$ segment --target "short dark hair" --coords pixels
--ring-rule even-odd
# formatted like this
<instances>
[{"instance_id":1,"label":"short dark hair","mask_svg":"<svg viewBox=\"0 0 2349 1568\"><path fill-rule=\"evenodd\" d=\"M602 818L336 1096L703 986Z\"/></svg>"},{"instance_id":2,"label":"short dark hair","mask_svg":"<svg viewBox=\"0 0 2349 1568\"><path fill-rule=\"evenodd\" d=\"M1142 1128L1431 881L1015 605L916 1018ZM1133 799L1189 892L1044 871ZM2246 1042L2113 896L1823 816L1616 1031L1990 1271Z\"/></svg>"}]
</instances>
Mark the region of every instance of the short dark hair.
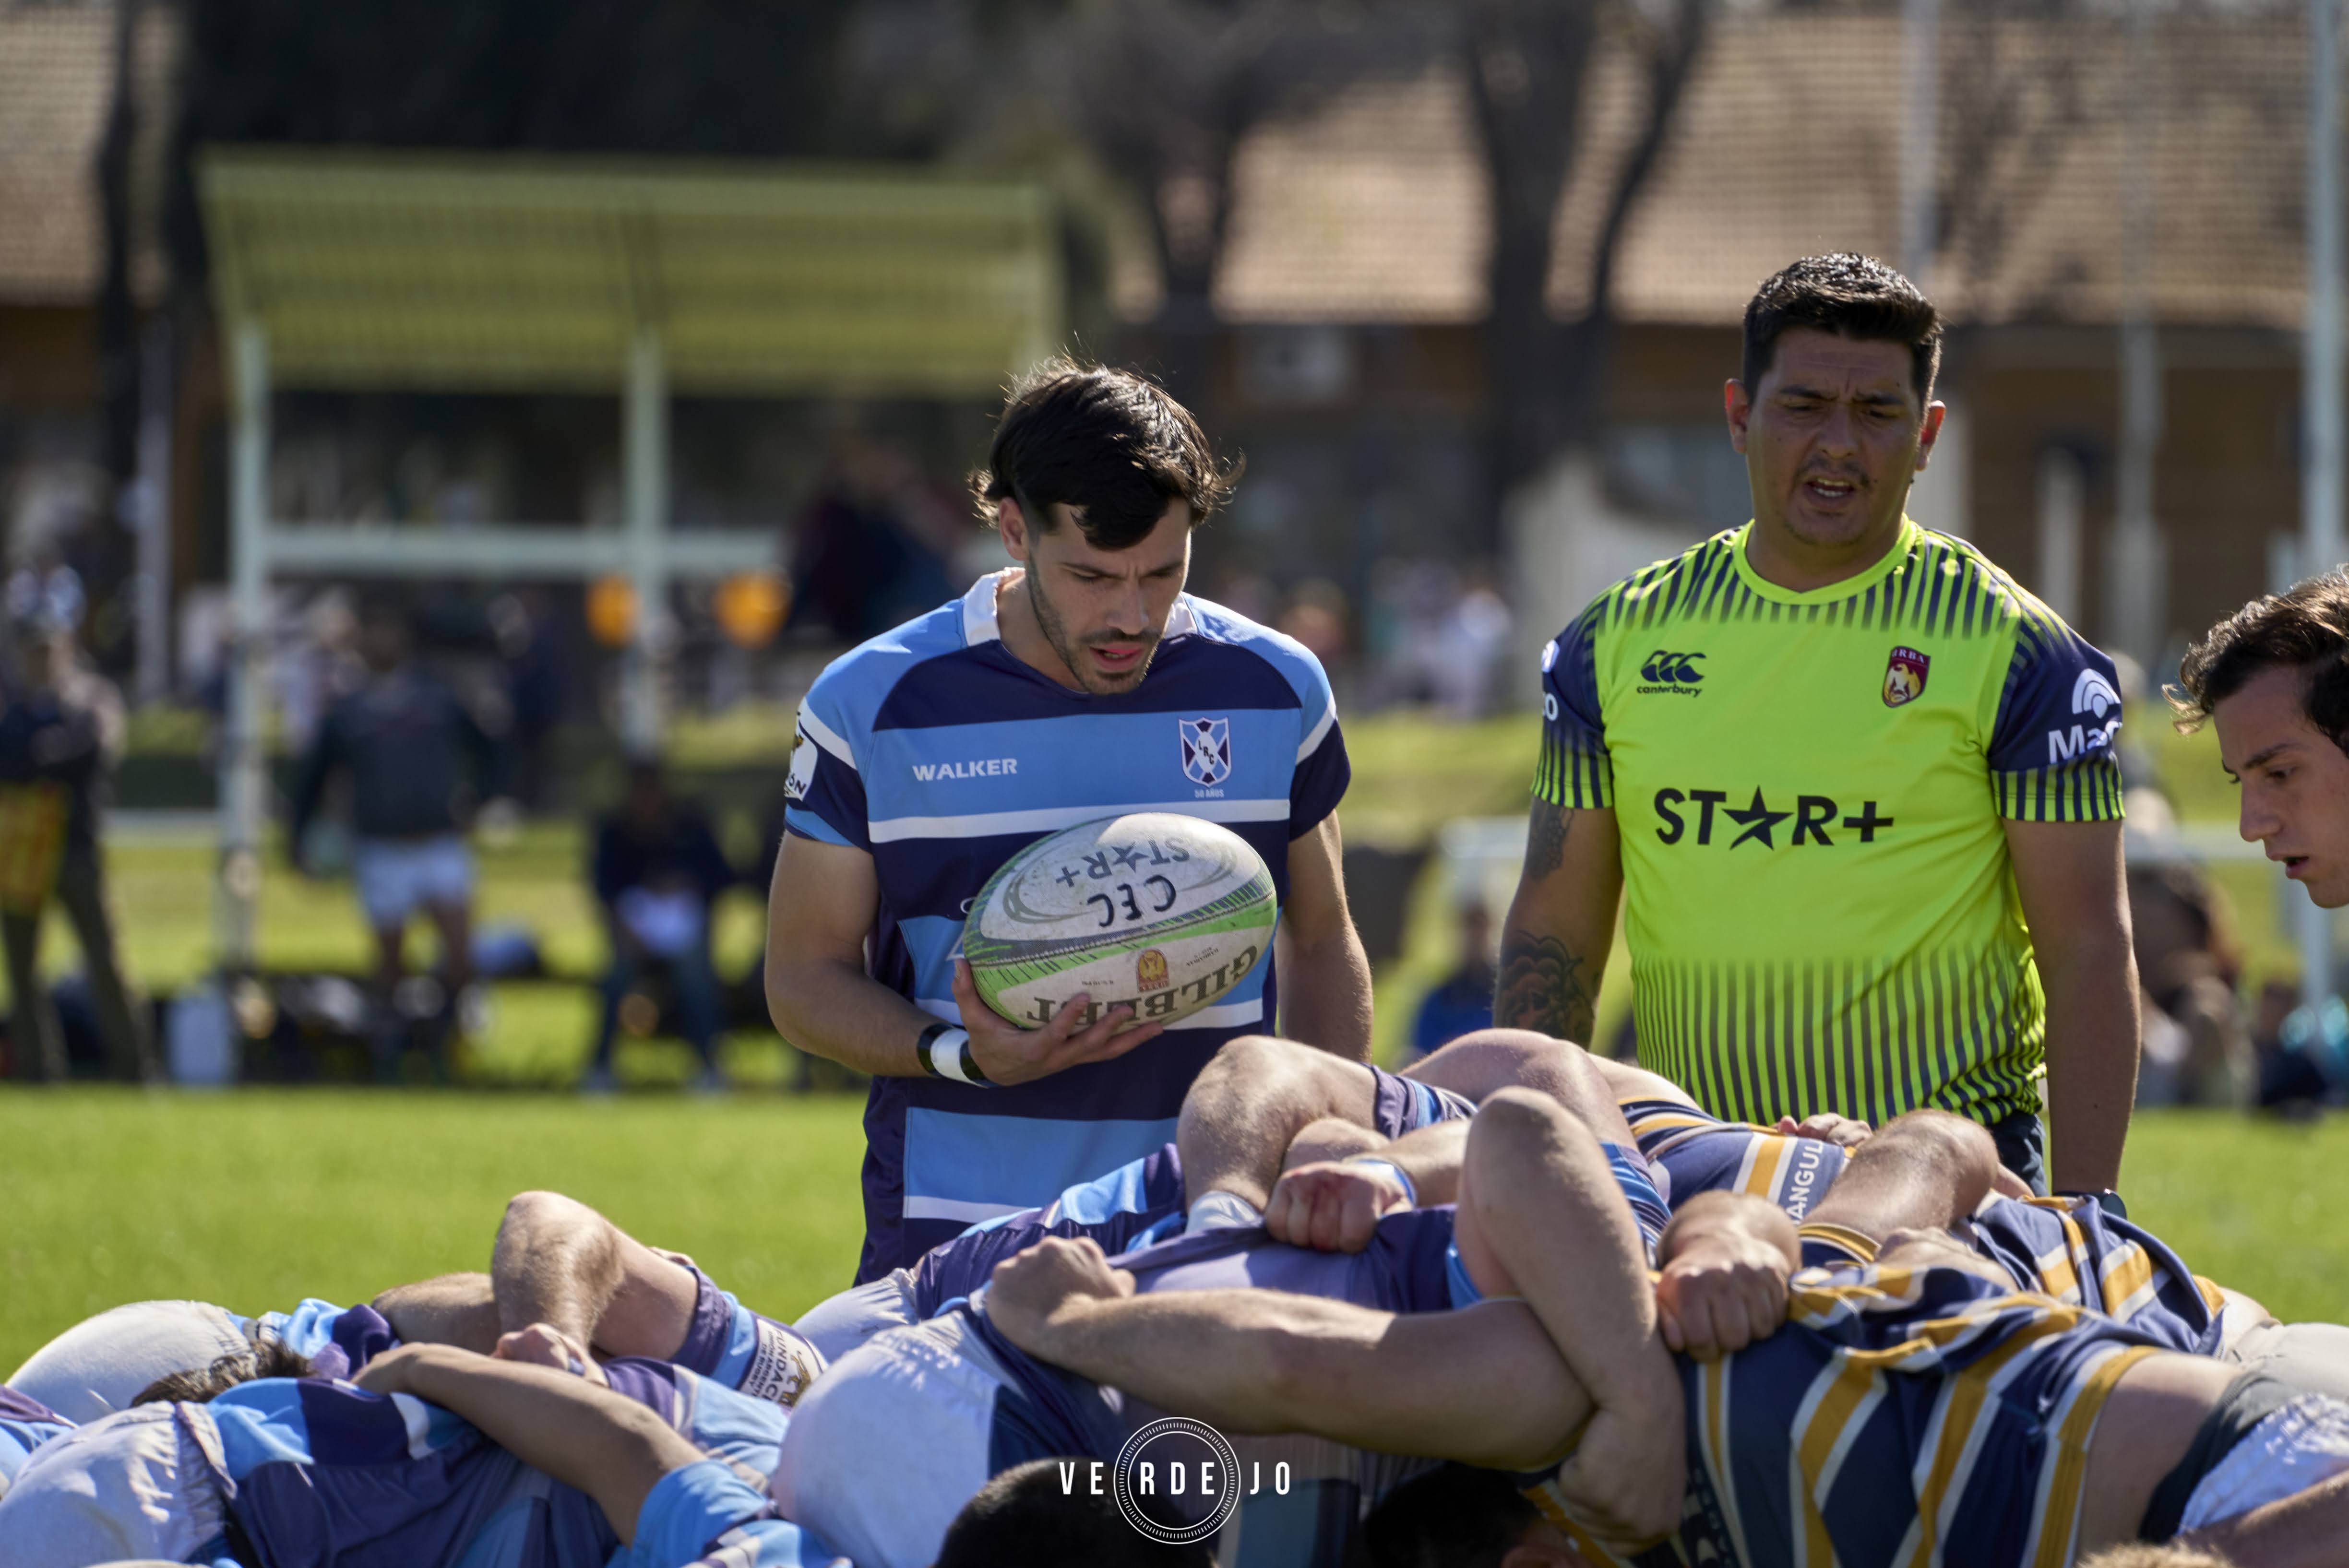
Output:
<instances>
[{"instance_id":1,"label":"short dark hair","mask_svg":"<svg viewBox=\"0 0 2349 1568\"><path fill-rule=\"evenodd\" d=\"M2266 667L2290 667L2303 674L2302 710L2314 727L2349 751L2349 574L2338 569L2302 581L2283 593L2253 600L2192 644L2180 665L2179 685L2165 688L2178 730L2190 733L2210 717L2218 704L2239 691Z\"/></svg>"},{"instance_id":2,"label":"short dark hair","mask_svg":"<svg viewBox=\"0 0 2349 1568\"><path fill-rule=\"evenodd\" d=\"M1772 366L1778 339L1789 329L1809 328L1857 340L1896 342L1910 350L1912 383L1921 407L1930 402L1940 363L1944 325L1935 306L1909 279L1878 259L1852 253L1837 253L1800 259L1763 282L1745 309L1741 380L1750 395Z\"/></svg>"},{"instance_id":3,"label":"short dark hair","mask_svg":"<svg viewBox=\"0 0 2349 1568\"><path fill-rule=\"evenodd\" d=\"M1194 417L1157 385L1140 375L1059 357L1037 366L1012 387L997 428L987 467L970 477L983 521L993 521L998 501L1016 499L1030 528L1049 532L1056 526L1050 507L1065 502L1078 512L1080 529L1092 546L1112 551L1129 548L1146 537L1174 500L1186 502L1195 527L1228 500L1244 464L1218 460Z\"/></svg>"},{"instance_id":4,"label":"short dark hair","mask_svg":"<svg viewBox=\"0 0 2349 1568\"><path fill-rule=\"evenodd\" d=\"M1391 1490L1363 1522L1365 1568L1497 1568L1538 1517L1537 1511L1506 1474L1458 1463L1447 1463Z\"/></svg>"},{"instance_id":5,"label":"short dark hair","mask_svg":"<svg viewBox=\"0 0 2349 1568\"><path fill-rule=\"evenodd\" d=\"M206 1367L167 1374L144 1388L130 1402L134 1406L160 1402L206 1403L232 1387L260 1378L310 1377L314 1370L309 1360L274 1338L266 1338L248 1350L230 1353L214 1359Z\"/></svg>"},{"instance_id":6,"label":"short dark hair","mask_svg":"<svg viewBox=\"0 0 2349 1568\"><path fill-rule=\"evenodd\" d=\"M1110 1496L1093 1496L1081 1481L1072 1491L1064 1487L1060 1468L1073 1463L1080 1478L1091 1472L1092 1460L1042 1459L999 1473L966 1503L946 1532L933 1568L1034 1568L1038 1565L1082 1564L1089 1568L1212 1568L1213 1555L1205 1545L1178 1546L1162 1543L1142 1533L1123 1514Z\"/></svg>"}]
</instances>

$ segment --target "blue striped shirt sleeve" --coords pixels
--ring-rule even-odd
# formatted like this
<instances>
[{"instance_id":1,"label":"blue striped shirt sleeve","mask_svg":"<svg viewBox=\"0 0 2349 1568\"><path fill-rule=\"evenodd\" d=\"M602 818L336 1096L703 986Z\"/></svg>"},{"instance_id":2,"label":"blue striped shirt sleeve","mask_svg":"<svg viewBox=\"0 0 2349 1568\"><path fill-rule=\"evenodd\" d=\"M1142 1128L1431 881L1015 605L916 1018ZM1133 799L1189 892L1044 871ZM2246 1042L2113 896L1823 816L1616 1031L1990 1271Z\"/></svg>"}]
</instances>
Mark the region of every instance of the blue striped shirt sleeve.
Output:
<instances>
[{"instance_id":1,"label":"blue striped shirt sleeve","mask_svg":"<svg viewBox=\"0 0 2349 1568\"><path fill-rule=\"evenodd\" d=\"M828 679L820 679L802 705L786 787L786 831L818 841L871 851L865 789L849 737L857 732L836 689Z\"/></svg>"},{"instance_id":2,"label":"blue striped shirt sleeve","mask_svg":"<svg viewBox=\"0 0 2349 1568\"><path fill-rule=\"evenodd\" d=\"M1289 643L1281 650L1292 656L1281 662L1283 673L1299 696L1300 740L1290 784L1288 835L1293 841L1312 830L1336 810L1350 782L1350 766L1330 683L1317 658L1300 645Z\"/></svg>"},{"instance_id":3,"label":"blue striped shirt sleeve","mask_svg":"<svg viewBox=\"0 0 2349 1568\"><path fill-rule=\"evenodd\" d=\"M671 1471L652 1488L640 1509L634 1542L615 1562L612 1568L823 1568L843 1561L798 1526L778 1518L769 1499L720 1460L708 1460Z\"/></svg>"}]
</instances>

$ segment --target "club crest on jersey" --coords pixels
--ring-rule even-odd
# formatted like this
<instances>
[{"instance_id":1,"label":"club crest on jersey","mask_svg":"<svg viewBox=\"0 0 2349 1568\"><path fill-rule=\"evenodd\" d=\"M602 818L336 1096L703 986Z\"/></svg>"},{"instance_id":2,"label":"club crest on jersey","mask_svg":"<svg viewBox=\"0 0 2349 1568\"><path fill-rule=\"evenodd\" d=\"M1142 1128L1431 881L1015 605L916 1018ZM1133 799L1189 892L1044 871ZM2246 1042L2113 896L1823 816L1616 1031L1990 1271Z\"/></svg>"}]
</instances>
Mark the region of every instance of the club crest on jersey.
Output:
<instances>
[{"instance_id":1,"label":"club crest on jersey","mask_svg":"<svg viewBox=\"0 0 2349 1568\"><path fill-rule=\"evenodd\" d=\"M1927 683L1930 663L1929 656L1911 647L1897 646L1890 652L1882 688L1882 700L1889 708L1905 705L1921 695Z\"/></svg>"},{"instance_id":2,"label":"club crest on jersey","mask_svg":"<svg viewBox=\"0 0 2349 1568\"><path fill-rule=\"evenodd\" d=\"M1232 770L1232 751L1227 717L1201 717L1178 720L1184 773L1198 785L1212 787L1225 782Z\"/></svg>"},{"instance_id":3,"label":"club crest on jersey","mask_svg":"<svg viewBox=\"0 0 2349 1568\"><path fill-rule=\"evenodd\" d=\"M1154 948L1142 950L1136 959L1137 988L1144 992L1165 988L1170 983L1169 965L1163 952Z\"/></svg>"}]
</instances>

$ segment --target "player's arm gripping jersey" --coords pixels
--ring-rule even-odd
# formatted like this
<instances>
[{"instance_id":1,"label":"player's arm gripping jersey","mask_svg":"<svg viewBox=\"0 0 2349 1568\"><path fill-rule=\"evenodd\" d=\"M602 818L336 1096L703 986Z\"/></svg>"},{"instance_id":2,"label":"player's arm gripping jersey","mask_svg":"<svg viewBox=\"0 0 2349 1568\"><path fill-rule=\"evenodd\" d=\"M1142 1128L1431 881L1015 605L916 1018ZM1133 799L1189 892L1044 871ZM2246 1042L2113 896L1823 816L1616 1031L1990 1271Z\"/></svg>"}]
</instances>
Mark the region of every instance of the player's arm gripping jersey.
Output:
<instances>
[{"instance_id":1,"label":"player's arm gripping jersey","mask_svg":"<svg viewBox=\"0 0 2349 1568\"><path fill-rule=\"evenodd\" d=\"M1775 1335L1709 1363L1676 1356L1686 1402L1689 1485L1674 1555L1651 1560L1781 1568L1833 1563L1860 1568L1933 1562L1972 1568L2030 1568L2075 1561L2088 1441L2104 1402L2127 1369L2158 1350L2132 1329L2043 1296L2014 1294L1970 1272L1945 1268L1805 1269L1791 1281L1788 1320ZM1535 1506L1571 1532L1594 1563L1619 1563L1578 1532L1547 1477L1527 1489Z\"/></svg>"},{"instance_id":2,"label":"player's arm gripping jersey","mask_svg":"<svg viewBox=\"0 0 2349 1568\"><path fill-rule=\"evenodd\" d=\"M936 1016L956 1019L951 968L971 900L1003 861L1049 832L1134 810L1178 812L1222 823L1257 849L1286 900L1288 845L1335 810L1350 775L1326 676L1300 645L1201 599L1181 597L1145 679L1129 694L1093 696L1058 686L1006 651L998 631L992 575L959 601L853 650L824 671L803 702L788 790L787 832L871 853L881 901L868 956L873 977ZM1150 1153L1170 1139L1188 1084L1226 1039L1273 1025L1276 978L1268 960L1222 1000L1128 1056L1011 1088L982 1088L934 1078L876 1078L867 1107L866 1243L858 1281L887 1274L978 1221L1050 1202L1061 1190Z\"/></svg>"},{"instance_id":3,"label":"player's arm gripping jersey","mask_svg":"<svg viewBox=\"0 0 2349 1568\"><path fill-rule=\"evenodd\" d=\"M1970 545L1906 521L1896 547L1868 573L1825 589L1797 593L1764 582L1744 562L1745 529L1717 536L1609 588L1544 651L1544 744L1534 792L1564 809L1612 808L1619 829L1640 1058L1722 1117L1764 1123L1826 1109L1880 1122L1923 1106L1987 1119L2036 1109L2045 1014L2002 822L2117 820L2122 791L2112 744L2122 720L2112 664Z\"/></svg>"}]
</instances>

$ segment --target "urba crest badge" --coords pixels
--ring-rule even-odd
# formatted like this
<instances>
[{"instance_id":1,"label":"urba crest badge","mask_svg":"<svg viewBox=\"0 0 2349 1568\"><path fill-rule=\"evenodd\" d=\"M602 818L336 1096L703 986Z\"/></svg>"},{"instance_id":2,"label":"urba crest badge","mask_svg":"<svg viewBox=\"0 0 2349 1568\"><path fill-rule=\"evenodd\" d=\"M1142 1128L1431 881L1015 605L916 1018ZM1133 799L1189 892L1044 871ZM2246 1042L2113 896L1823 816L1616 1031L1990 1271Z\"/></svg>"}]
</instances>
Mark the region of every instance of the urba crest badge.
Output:
<instances>
[{"instance_id":1,"label":"urba crest badge","mask_svg":"<svg viewBox=\"0 0 2349 1568\"><path fill-rule=\"evenodd\" d=\"M1927 683L1930 663L1928 655L1911 647L1897 646L1890 652L1882 688L1882 700L1889 708L1903 706L1921 695Z\"/></svg>"},{"instance_id":2,"label":"urba crest badge","mask_svg":"<svg viewBox=\"0 0 2349 1568\"><path fill-rule=\"evenodd\" d=\"M1224 783L1232 770L1232 751L1227 717L1199 717L1178 720L1184 772L1191 780L1205 787Z\"/></svg>"},{"instance_id":3,"label":"urba crest badge","mask_svg":"<svg viewBox=\"0 0 2349 1568\"><path fill-rule=\"evenodd\" d=\"M1170 982L1169 966L1164 954L1157 948L1145 948L1136 957L1137 989L1144 992L1166 988Z\"/></svg>"}]
</instances>

